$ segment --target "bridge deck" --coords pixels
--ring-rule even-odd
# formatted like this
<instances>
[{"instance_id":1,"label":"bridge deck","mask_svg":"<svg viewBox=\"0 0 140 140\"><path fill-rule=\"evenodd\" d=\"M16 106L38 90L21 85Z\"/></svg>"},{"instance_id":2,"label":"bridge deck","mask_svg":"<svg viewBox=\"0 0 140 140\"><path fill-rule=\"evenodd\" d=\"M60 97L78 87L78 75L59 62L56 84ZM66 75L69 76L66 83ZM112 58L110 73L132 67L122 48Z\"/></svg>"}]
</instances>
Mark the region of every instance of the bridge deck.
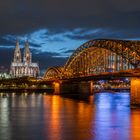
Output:
<instances>
[{"instance_id":1,"label":"bridge deck","mask_svg":"<svg viewBox=\"0 0 140 140\"><path fill-rule=\"evenodd\" d=\"M78 81L85 81L96 80L111 79L115 79L121 77L140 77L140 70L138 67L137 69L125 70L117 72L106 72L98 74L92 75L82 76L78 77L77 75L77 77L69 78L63 78L60 80L65 81L75 81L73 80Z\"/></svg>"}]
</instances>

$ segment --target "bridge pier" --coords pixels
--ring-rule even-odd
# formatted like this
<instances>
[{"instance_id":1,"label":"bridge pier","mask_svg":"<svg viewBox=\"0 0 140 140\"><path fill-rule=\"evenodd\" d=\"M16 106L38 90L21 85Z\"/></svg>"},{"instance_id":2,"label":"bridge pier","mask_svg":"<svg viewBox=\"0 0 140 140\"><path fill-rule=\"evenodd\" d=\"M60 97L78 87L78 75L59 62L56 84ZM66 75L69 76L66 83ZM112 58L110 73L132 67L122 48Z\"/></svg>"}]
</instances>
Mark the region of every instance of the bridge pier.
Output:
<instances>
[{"instance_id":1,"label":"bridge pier","mask_svg":"<svg viewBox=\"0 0 140 140\"><path fill-rule=\"evenodd\" d=\"M60 92L60 87L61 83L57 81L58 82L53 82L54 92L54 94L60 94L61 90Z\"/></svg>"},{"instance_id":2,"label":"bridge pier","mask_svg":"<svg viewBox=\"0 0 140 140\"><path fill-rule=\"evenodd\" d=\"M72 97L85 99L89 97L93 91L92 86L90 85L94 85L90 82L85 81L81 81L79 82L63 82L61 85L60 91L61 95L69 96Z\"/></svg>"},{"instance_id":3,"label":"bridge pier","mask_svg":"<svg viewBox=\"0 0 140 140\"><path fill-rule=\"evenodd\" d=\"M93 87L94 83L93 81L90 81L90 95L93 95L94 89Z\"/></svg>"},{"instance_id":4,"label":"bridge pier","mask_svg":"<svg viewBox=\"0 0 140 140\"><path fill-rule=\"evenodd\" d=\"M130 88L131 88L130 90L131 98L131 102L130 100L132 106L133 105L140 105L140 77L131 77L131 81Z\"/></svg>"}]
</instances>

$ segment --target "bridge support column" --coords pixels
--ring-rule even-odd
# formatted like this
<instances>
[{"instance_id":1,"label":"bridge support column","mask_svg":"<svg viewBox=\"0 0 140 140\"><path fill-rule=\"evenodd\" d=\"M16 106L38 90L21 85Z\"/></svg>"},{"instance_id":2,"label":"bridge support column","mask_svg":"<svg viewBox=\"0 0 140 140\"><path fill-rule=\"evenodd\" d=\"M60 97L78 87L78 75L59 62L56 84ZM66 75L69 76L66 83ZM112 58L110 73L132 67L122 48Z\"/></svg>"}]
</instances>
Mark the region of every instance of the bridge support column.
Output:
<instances>
[{"instance_id":1,"label":"bridge support column","mask_svg":"<svg viewBox=\"0 0 140 140\"><path fill-rule=\"evenodd\" d=\"M60 82L53 82L54 90L54 94L60 94Z\"/></svg>"},{"instance_id":2,"label":"bridge support column","mask_svg":"<svg viewBox=\"0 0 140 140\"><path fill-rule=\"evenodd\" d=\"M93 86L94 82L92 81L90 81L90 95L93 95L93 90L94 92Z\"/></svg>"},{"instance_id":3,"label":"bridge support column","mask_svg":"<svg viewBox=\"0 0 140 140\"><path fill-rule=\"evenodd\" d=\"M61 85L61 94L64 96L78 98L85 99L89 97L91 93L92 89L91 88L91 83L86 81L85 82L81 81L83 82L63 82Z\"/></svg>"},{"instance_id":4,"label":"bridge support column","mask_svg":"<svg viewBox=\"0 0 140 140\"><path fill-rule=\"evenodd\" d=\"M133 77L132 76L131 81L130 87L131 85L130 89L132 90L130 90L131 94L131 104L134 105L140 105L140 77Z\"/></svg>"}]
</instances>

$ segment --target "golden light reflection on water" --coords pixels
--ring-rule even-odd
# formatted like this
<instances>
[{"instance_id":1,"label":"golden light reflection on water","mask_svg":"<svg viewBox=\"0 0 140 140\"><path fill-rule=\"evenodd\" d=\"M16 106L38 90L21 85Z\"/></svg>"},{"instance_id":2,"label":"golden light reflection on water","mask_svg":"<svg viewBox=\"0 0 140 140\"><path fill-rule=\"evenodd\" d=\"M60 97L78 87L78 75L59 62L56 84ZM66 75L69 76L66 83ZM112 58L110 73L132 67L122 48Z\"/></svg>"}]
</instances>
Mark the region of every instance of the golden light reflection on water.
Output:
<instances>
[{"instance_id":1,"label":"golden light reflection on water","mask_svg":"<svg viewBox=\"0 0 140 140\"><path fill-rule=\"evenodd\" d=\"M52 107L48 109L51 111L50 120L49 122L46 123L46 130L44 131L48 131L48 125L50 126L49 129L49 133L52 139L63 139L72 139L74 136L74 139L79 140L92 140L90 139L99 140L118 140L122 139L133 140L137 140L137 139L139 135L139 127L134 125L135 121L140 124L139 118L135 119L136 115L134 114L135 117L130 118L130 109L128 105L129 105L129 95L127 94L122 97L122 95L104 94L105 95L100 94L102 95L98 95L95 97L91 96L88 102L71 100L71 99L62 98L59 96L45 97L45 106L47 106L48 102L51 106ZM46 114L48 112L47 108L46 110ZM135 133L131 133L132 130ZM48 121L48 118L46 118L47 120ZM130 121L133 120L133 122Z\"/></svg>"},{"instance_id":2,"label":"golden light reflection on water","mask_svg":"<svg viewBox=\"0 0 140 140\"><path fill-rule=\"evenodd\" d=\"M45 111L44 109L45 113L44 116L46 121L45 123L45 127L46 129L44 130L46 134L46 139L58 139L58 140L61 138L61 134L60 130L61 130L60 126L61 128L60 121L61 123L60 118L59 110L60 108L60 98L57 96L44 96L44 105ZM52 110L51 111L51 112L48 111ZM48 105L49 103L49 107ZM49 128L48 126L49 124Z\"/></svg>"},{"instance_id":3,"label":"golden light reflection on water","mask_svg":"<svg viewBox=\"0 0 140 140\"><path fill-rule=\"evenodd\" d=\"M9 117L9 106L8 108L9 104L7 97L6 99L5 97L2 101L0 98L0 140L2 138L7 139L11 139L11 131ZM3 127L4 129L1 131L1 130Z\"/></svg>"},{"instance_id":4,"label":"golden light reflection on water","mask_svg":"<svg viewBox=\"0 0 140 140\"><path fill-rule=\"evenodd\" d=\"M134 140L140 140L140 110L132 110L131 115L131 139Z\"/></svg>"},{"instance_id":5,"label":"golden light reflection on water","mask_svg":"<svg viewBox=\"0 0 140 140\"><path fill-rule=\"evenodd\" d=\"M11 138L11 134L16 139L17 137L24 136L23 140L28 138L32 139L49 140L140 140L140 134L139 132L140 128L140 109L130 109L129 103L130 95L126 93L127 94L98 94L90 97L89 101L85 101L69 99L54 95L32 94L17 96L17 95L10 97L0 97L0 139L5 138ZM5 137L5 132L7 134Z\"/></svg>"},{"instance_id":6,"label":"golden light reflection on water","mask_svg":"<svg viewBox=\"0 0 140 140\"><path fill-rule=\"evenodd\" d=\"M83 102L79 102L68 99L61 98L60 96L52 96L51 98L49 97L44 97L44 105L47 106L47 104L50 104L50 108L48 108L46 109L45 108L46 126L46 130L45 128L46 134L49 130L49 136L47 135L46 135L47 139L50 136L50 138L59 140L60 139L69 139L73 137L74 135L75 139L86 139L92 137L92 133L90 130L91 130L92 126L92 118L93 120L92 114L91 116L93 110L88 103ZM49 117L49 119L50 119L48 123L48 112L51 111ZM50 126L49 129L48 129L48 125ZM46 110L49 109L49 110L50 111ZM89 131L91 132L89 133L88 133Z\"/></svg>"}]
</instances>

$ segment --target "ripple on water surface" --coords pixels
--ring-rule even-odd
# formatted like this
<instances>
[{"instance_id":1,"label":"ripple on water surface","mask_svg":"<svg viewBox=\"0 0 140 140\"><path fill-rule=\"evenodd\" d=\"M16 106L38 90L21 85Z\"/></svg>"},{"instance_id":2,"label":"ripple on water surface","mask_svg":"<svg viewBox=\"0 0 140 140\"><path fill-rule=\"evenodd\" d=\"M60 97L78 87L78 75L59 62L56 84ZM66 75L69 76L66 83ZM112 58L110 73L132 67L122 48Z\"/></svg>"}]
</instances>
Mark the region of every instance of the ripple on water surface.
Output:
<instances>
[{"instance_id":1,"label":"ripple on water surface","mask_svg":"<svg viewBox=\"0 0 140 140\"><path fill-rule=\"evenodd\" d=\"M139 140L140 138L139 129L140 131L140 109L130 109L130 93L119 93L115 94L109 93L101 93L90 97L89 101L84 101L69 99L54 95L32 94L28 95L24 95L4 97L0 97L0 140Z\"/></svg>"}]
</instances>

